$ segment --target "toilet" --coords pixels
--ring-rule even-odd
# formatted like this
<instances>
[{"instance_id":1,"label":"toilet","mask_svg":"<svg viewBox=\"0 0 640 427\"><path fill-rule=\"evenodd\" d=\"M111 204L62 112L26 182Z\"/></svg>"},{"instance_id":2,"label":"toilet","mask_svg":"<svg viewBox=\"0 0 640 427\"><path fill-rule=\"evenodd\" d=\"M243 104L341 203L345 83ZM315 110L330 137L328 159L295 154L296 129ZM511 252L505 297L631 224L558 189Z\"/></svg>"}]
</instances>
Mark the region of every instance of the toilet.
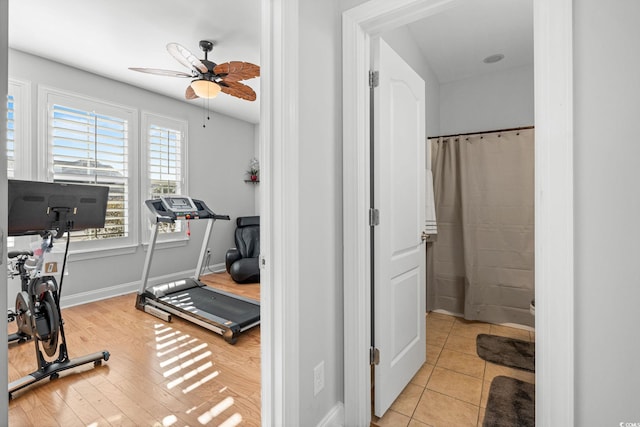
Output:
<instances>
[{"instance_id":1,"label":"toilet","mask_svg":"<svg viewBox=\"0 0 640 427\"><path fill-rule=\"evenodd\" d=\"M532 300L530 304L530 312L534 317L535 315L535 300Z\"/></svg>"}]
</instances>

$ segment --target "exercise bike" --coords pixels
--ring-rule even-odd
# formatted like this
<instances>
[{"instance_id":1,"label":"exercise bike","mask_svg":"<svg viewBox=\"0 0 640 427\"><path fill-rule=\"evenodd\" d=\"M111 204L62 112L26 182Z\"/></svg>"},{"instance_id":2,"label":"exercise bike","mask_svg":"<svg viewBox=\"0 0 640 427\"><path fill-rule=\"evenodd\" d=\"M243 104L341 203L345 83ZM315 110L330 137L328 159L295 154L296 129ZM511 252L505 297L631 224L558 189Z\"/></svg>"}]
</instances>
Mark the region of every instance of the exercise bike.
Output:
<instances>
[{"instance_id":1,"label":"exercise bike","mask_svg":"<svg viewBox=\"0 0 640 427\"><path fill-rule=\"evenodd\" d=\"M65 271L70 239L70 231L104 225L104 215L108 189L102 187L33 182L9 180L9 235L17 236L37 234L41 236L41 249L35 268L28 268L27 263L32 255L33 251L13 251L7 254L14 261L14 269L9 275L20 276L21 289L16 298L15 312L9 312L9 319L15 320L18 331L9 336L9 342L33 340L39 369L30 374L8 384L9 399L13 399L13 393L45 378L55 379L59 377L59 372L92 362L98 367L111 356L107 350L71 359L68 352L60 306L60 294ZM53 241L66 235L66 243L61 270L56 262L48 262L47 257L53 247ZM54 276L55 272L60 274L60 283ZM101 199L103 204L94 207ZM39 232L35 230L48 230Z\"/></svg>"},{"instance_id":2,"label":"exercise bike","mask_svg":"<svg viewBox=\"0 0 640 427\"><path fill-rule=\"evenodd\" d=\"M10 260L12 260L10 265L11 267L8 273L9 278L19 277L21 284L21 291L16 299L16 307L27 307L26 305L22 304L23 299L22 295L28 288L28 284L31 278L31 269L28 269L26 263L32 259L33 251L29 250L27 251L10 251L7 255ZM25 332L18 324L18 332L8 335L8 342L10 343L14 342L21 343L25 342L31 339L33 335L29 332ZM10 323L17 320L20 309L18 308L15 311L10 309L8 311L8 322Z\"/></svg>"},{"instance_id":3,"label":"exercise bike","mask_svg":"<svg viewBox=\"0 0 640 427\"><path fill-rule=\"evenodd\" d=\"M42 276L38 273L42 270L44 258L53 246L53 237L49 231L42 236L42 252L33 271L35 276L31 278L31 272L27 270L26 263L33 255L33 251L15 251L8 254L9 258L16 258L14 275L19 275L21 282L21 291L17 293L15 311L9 313L9 319L14 318L18 331L7 338L9 342L15 341L22 342L29 340L34 336L41 346L36 345L39 361L44 361L40 347L49 358L55 355L61 327L58 290L58 285L54 276Z\"/></svg>"}]
</instances>

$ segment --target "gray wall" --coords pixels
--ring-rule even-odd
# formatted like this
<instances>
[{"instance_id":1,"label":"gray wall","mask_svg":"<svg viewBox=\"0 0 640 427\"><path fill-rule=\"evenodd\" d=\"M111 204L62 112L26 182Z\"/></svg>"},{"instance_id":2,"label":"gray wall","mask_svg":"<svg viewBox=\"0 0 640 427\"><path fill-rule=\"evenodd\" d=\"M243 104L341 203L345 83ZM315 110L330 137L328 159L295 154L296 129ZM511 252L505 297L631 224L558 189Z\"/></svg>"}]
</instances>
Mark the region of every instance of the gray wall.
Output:
<instances>
[{"instance_id":1,"label":"gray wall","mask_svg":"<svg viewBox=\"0 0 640 427\"><path fill-rule=\"evenodd\" d=\"M193 105L153 93L22 52L9 50L9 77L31 83L31 136L34 142L38 136L37 120L40 116L37 109L38 85L44 85L78 94L133 107L137 109L188 121L188 183L190 196L204 200L211 209L218 213L231 215L233 221L216 221L210 243L213 254L212 264L222 263L227 249L233 246L234 219L238 216L253 215L255 211L254 185L245 183L245 172L251 159L255 154L255 125L213 112L203 129L203 112L197 103ZM87 260L80 260L71 255L69 259L69 276L65 277L62 305L75 304L136 289L141 275L145 254L144 246L138 245L133 254L103 257ZM151 278L188 271L192 272L195 268L204 230L204 221L191 221L192 237L186 247L172 248L158 247L151 270ZM13 301L18 284L16 280L9 288L9 299ZM32 170L36 170L36 154L34 150ZM134 141L133 149L138 149L138 141ZM70 250L74 251L72 239ZM147 215L146 209L140 213Z\"/></svg>"},{"instance_id":2,"label":"gray wall","mask_svg":"<svg viewBox=\"0 0 640 427\"><path fill-rule=\"evenodd\" d=\"M442 84L440 88L440 134L445 135L483 131L497 130L534 125L534 93L533 64L490 73L479 76ZM429 136L438 135L429 132Z\"/></svg>"},{"instance_id":3,"label":"gray wall","mask_svg":"<svg viewBox=\"0 0 640 427\"><path fill-rule=\"evenodd\" d=\"M341 199L342 173L341 131L342 132L340 38L340 17L333 1L301 0L299 6L300 25L299 30L299 82L300 88L299 107L299 154L300 162L299 207L300 251L299 255L300 335L299 383L300 399L300 426L315 426L339 402L343 400L342 261L342 203ZM325 364L325 388L317 396L313 395L313 369L323 360Z\"/></svg>"},{"instance_id":4,"label":"gray wall","mask_svg":"<svg viewBox=\"0 0 640 427\"><path fill-rule=\"evenodd\" d=\"M604 3L598 0L574 1L574 92L575 262L575 426L617 426L624 422L640 423L640 283L638 267L640 256L640 168L640 143L637 126L640 115L640 27L637 22L640 15L640 2L633 0L617 0Z\"/></svg>"}]
</instances>

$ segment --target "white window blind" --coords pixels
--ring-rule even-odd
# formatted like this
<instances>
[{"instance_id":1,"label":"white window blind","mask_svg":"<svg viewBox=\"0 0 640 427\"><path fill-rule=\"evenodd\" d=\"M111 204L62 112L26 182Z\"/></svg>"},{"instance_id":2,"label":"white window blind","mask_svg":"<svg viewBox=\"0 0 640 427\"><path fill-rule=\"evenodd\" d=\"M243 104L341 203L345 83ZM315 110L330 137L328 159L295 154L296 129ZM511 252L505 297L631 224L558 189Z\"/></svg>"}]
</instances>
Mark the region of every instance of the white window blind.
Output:
<instances>
[{"instance_id":1,"label":"white window blind","mask_svg":"<svg viewBox=\"0 0 640 427\"><path fill-rule=\"evenodd\" d=\"M147 128L148 133L147 138L148 143L147 152L147 167L149 184L148 189L148 198L156 198L169 194L182 194L183 188L183 164L182 160L183 134L181 130L150 124ZM159 224L159 231L164 233L181 231L181 221L172 224L166 223Z\"/></svg>"},{"instance_id":2,"label":"white window blind","mask_svg":"<svg viewBox=\"0 0 640 427\"><path fill-rule=\"evenodd\" d=\"M15 144L16 132L15 109L15 100L13 95L8 95L7 106L7 136L6 134L7 142L7 178L15 178Z\"/></svg>"},{"instance_id":3,"label":"white window blind","mask_svg":"<svg viewBox=\"0 0 640 427\"><path fill-rule=\"evenodd\" d=\"M150 125L148 131L148 139L149 143L148 152L148 166L150 185L150 196L155 198L167 194L181 194L182 172L182 162L181 157L182 135L179 130L164 128L154 125Z\"/></svg>"},{"instance_id":4,"label":"white window blind","mask_svg":"<svg viewBox=\"0 0 640 427\"><path fill-rule=\"evenodd\" d=\"M15 100L13 95L8 95L7 104L7 133L6 137L7 141L7 178L15 178L15 148L16 132L15 109ZM7 237L7 245L10 249L15 246L15 237Z\"/></svg>"},{"instance_id":5,"label":"white window blind","mask_svg":"<svg viewBox=\"0 0 640 427\"><path fill-rule=\"evenodd\" d=\"M53 182L92 184L108 186L109 192L105 227L101 229L94 229L75 232L76 239L90 240L127 237L129 233L129 208L128 121L122 118L97 113L93 111L87 111L58 104L53 104L50 109L49 132L49 157L53 162Z\"/></svg>"}]
</instances>

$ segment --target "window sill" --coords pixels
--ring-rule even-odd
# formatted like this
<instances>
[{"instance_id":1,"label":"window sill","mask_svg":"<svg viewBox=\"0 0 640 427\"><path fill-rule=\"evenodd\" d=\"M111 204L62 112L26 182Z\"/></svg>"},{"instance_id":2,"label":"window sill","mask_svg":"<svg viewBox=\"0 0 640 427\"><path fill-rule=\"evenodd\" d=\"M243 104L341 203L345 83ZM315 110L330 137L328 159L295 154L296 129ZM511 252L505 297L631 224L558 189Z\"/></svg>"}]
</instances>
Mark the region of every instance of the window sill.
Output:
<instances>
[{"instance_id":1,"label":"window sill","mask_svg":"<svg viewBox=\"0 0 640 427\"><path fill-rule=\"evenodd\" d=\"M130 255L135 253L139 246L143 246L143 251L146 252L148 247L148 243L144 243L140 245L128 245L118 247L99 249L100 248L88 249L70 250L68 258L70 262L75 261L81 261L107 257L126 255ZM160 240L156 241L156 249L166 249L186 246L190 242L188 238L183 237L183 238Z\"/></svg>"},{"instance_id":2,"label":"window sill","mask_svg":"<svg viewBox=\"0 0 640 427\"><path fill-rule=\"evenodd\" d=\"M155 249L166 249L186 246L189 242L189 238L185 237L177 238L163 240L157 239ZM142 244L145 253L148 249L149 243L146 242Z\"/></svg>"},{"instance_id":3,"label":"window sill","mask_svg":"<svg viewBox=\"0 0 640 427\"><path fill-rule=\"evenodd\" d=\"M137 245L127 245L118 247L99 249L101 248L78 250L70 250L68 258L70 262L73 261L81 261L113 256L128 255L135 253L137 249Z\"/></svg>"}]
</instances>

